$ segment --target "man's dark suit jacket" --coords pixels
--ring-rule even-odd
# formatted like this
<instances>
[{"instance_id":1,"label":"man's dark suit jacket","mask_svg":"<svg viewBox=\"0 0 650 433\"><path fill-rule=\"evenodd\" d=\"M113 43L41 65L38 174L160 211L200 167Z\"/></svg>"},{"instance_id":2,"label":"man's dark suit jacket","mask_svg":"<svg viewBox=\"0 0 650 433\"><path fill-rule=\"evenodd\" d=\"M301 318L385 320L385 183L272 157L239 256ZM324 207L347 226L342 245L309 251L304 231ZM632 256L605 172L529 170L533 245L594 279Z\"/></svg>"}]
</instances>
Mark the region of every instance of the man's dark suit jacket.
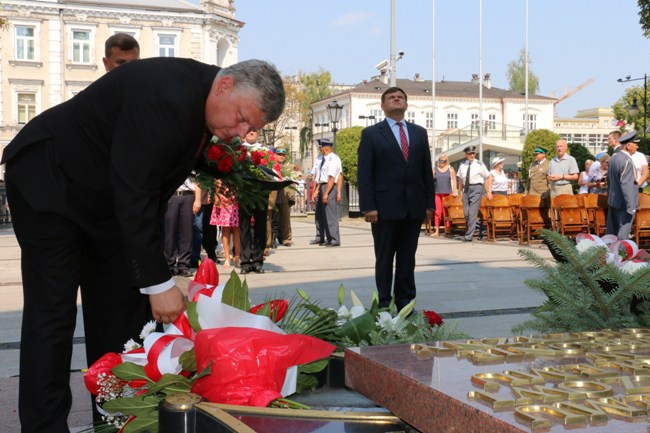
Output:
<instances>
[{"instance_id":1,"label":"man's dark suit jacket","mask_svg":"<svg viewBox=\"0 0 650 433\"><path fill-rule=\"evenodd\" d=\"M163 252L161 223L168 198L186 178L197 161L205 130L205 103L219 68L188 59L168 58L153 58L126 64L106 74L73 98L44 112L28 123L5 149L2 160L15 185L33 209L75 215L88 228L95 231L94 242L105 242L118 248L120 241L128 255L135 287L145 287L168 281L170 274ZM35 157L45 169L43 173L31 169L25 160L37 153ZM45 152L26 152L37 143Z\"/></svg>"},{"instance_id":2,"label":"man's dark suit jacket","mask_svg":"<svg viewBox=\"0 0 650 433\"><path fill-rule=\"evenodd\" d=\"M409 160L405 160L400 147L386 120L363 129L358 152L358 186L360 202L360 208L362 212L377 210L380 220L397 220L406 218L425 219L427 209L434 209L435 195L431 160L426 129L412 123L406 122L409 136Z\"/></svg>"}]
</instances>

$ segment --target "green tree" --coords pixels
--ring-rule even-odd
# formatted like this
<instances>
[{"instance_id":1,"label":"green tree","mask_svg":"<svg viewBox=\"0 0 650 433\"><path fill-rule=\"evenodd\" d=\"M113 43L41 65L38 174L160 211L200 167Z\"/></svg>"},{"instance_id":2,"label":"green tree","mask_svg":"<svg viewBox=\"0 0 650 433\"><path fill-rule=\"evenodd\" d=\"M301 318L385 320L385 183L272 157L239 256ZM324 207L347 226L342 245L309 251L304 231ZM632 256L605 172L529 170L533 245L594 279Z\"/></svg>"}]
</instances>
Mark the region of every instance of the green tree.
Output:
<instances>
[{"instance_id":1,"label":"green tree","mask_svg":"<svg viewBox=\"0 0 650 433\"><path fill-rule=\"evenodd\" d=\"M624 95L612 106L612 108L616 119L624 120L629 124L635 124L635 129L639 132L640 136L647 126L644 110L645 102L644 98L645 94L643 85L626 88ZM635 102L639 109L639 114L635 116L630 116L629 109Z\"/></svg>"},{"instance_id":2,"label":"green tree","mask_svg":"<svg viewBox=\"0 0 650 433\"><path fill-rule=\"evenodd\" d=\"M643 33L646 38L650 38L650 0L638 0L639 12L639 22L643 31Z\"/></svg>"},{"instance_id":3,"label":"green tree","mask_svg":"<svg viewBox=\"0 0 650 433\"><path fill-rule=\"evenodd\" d=\"M300 152L303 156L305 151L311 144L312 140L311 127L313 120L311 108L311 104L316 101L326 98L332 94L332 84L331 73L322 68L315 72L309 73L300 72L297 79L300 83L302 96L300 104L301 118L304 119L304 125L300 133Z\"/></svg>"},{"instance_id":4,"label":"green tree","mask_svg":"<svg viewBox=\"0 0 650 433\"><path fill-rule=\"evenodd\" d=\"M526 59L526 54L525 49L522 49L517 60L509 62L506 73L509 84L509 89L518 92L525 93ZM539 81L536 75L530 69L531 62L529 54L528 59L528 90L529 94L536 94L539 90Z\"/></svg>"},{"instance_id":5,"label":"green tree","mask_svg":"<svg viewBox=\"0 0 650 433\"><path fill-rule=\"evenodd\" d=\"M348 181L351 185L357 186L357 169L358 157L357 152L361 136L361 132L364 128L360 126L355 126L339 130L336 137L336 154L341 158L344 179Z\"/></svg>"},{"instance_id":6,"label":"green tree","mask_svg":"<svg viewBox=\"0 0 650 433\"><path fill-rule=\"evenodd\" d=\"M539 129L529 132L526 138L523 149L521 154L522 164L520 176L521 181L525 183L528 177L528 169L535 158L533 154L535 148L539 147L545 149L547 152L547 158L553 158L556 154L555 145L556 141L560 139L559 135L549 130L543 129Z\"/></svg>"}]
</instances>

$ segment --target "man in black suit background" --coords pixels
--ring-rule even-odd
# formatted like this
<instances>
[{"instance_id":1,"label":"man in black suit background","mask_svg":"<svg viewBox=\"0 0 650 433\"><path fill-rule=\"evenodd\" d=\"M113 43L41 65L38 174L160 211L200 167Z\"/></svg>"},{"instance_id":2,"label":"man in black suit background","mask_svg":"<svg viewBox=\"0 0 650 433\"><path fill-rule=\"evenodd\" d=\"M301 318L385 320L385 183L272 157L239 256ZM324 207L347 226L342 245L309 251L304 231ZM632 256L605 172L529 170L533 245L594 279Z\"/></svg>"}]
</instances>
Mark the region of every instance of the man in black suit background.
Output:
<instances>
[{"instance_id":1,"label":"man in black suit background","mask_svg":"<svg viewBox=\"0 0 650 433\"><path fill-rule=\"evenodd\" d=\"M360 207L366 221L371 223L376 260L375 269L375 278L379 296L379 307L388 307L391 300L391 290L393 283L393 260L395 264L394 300L399 311L416 298L416 288L414 279L415 255L422 223L431 219L434 211L434 184L430 152L426 129L403 120L408 106L406 93L398 87L391 87L382 94L380 103L387 119L363 130L358 151L358 184Z\"/></svg>"},{"instance_id":2,"label":"man in black suit background","mask_svg":"<svg viewBox=\"0 0 650 433\"><path fill-rule=\"evenodd\" d=\"M6 163L7 194L11 204L14 229L21 248L24 301L20 363L19 411L23 432L68 432L67 419L70 408L69 372L76 315L77 288L81 287L88 364L107 352L122 352L125 341L138 335L146 319L147 302L156 321L170 323L184 310L184 298L171 276L163 251L162 220L168 198L193 170L212 134L223 139L244 135L278 118L284 107L284 84L275 68L264 61L250 60L222 69L189 59L157 58L128 63L103 76L73 98L42 113L26 125L4 151L1 163Z\"/></svg>"}]
</instances>

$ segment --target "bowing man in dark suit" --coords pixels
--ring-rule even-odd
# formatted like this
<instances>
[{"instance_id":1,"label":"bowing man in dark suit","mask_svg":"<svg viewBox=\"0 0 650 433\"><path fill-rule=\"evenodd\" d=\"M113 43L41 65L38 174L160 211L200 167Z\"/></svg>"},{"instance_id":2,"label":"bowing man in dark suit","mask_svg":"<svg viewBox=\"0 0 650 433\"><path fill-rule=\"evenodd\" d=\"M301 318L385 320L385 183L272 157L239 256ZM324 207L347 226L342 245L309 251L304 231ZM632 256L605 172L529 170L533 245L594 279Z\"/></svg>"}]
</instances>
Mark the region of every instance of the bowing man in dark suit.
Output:
<instances>
[{"instance_id":1,"label":"bowing man in dark suit","mask_svg":"<svg viewBox=\"0 0 650 433\"><path fill-rule=\"evenodd\" d=\"M422 222L432 219L434 208L434 184L430 151L426 129L403 120L408 107L407 96L401 88L393 87L386 90L381 97L381 106L386 116L385 120L363 130L358 151L358 186L361 210L364 214L365 220L371 223L376 260L375 275L380 307L389 307L393 277L393 261L395 261L395 278L394 291L395 305L399 311L416 297L416 288L414 279L415 257Z\"/></svg>"},{"instance_id":2,"label":"bowing man in dark suit","mask_svg":"<svg viewBox=\"0 0 650 433\"><path fill-rule=\"evenodd\" d=\"M184 298L171 276L164 254L162 223L167 200L190 173L202 153L205 144L213 134L222 139L241 136L278 118L284 108L284 91L281 78L273 66L253 59L223 69L184 58L153 58L125 64L103 76L73 98L42 113L26 125L4 151L2 163L6 163L6 181L15 233L21 247L24 300L20 362L19 410L23 432L68 432L67 419L70 408L69 372L76 313L77 288L81 288L87 356L89 364L108 351L121 352L126 341L138 335L146 319L147 302L156 321L170 324L184 309Z\"/></svg>"}]
</instances>

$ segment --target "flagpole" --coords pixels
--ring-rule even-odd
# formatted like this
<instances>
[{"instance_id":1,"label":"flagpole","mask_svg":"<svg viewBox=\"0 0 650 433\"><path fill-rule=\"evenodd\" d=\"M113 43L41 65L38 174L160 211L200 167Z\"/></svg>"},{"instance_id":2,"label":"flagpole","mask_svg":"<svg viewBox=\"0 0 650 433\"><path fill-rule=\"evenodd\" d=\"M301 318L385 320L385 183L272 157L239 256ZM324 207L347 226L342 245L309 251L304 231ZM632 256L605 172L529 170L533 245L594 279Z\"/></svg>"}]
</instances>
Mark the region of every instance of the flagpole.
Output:
<instances>
[{"instance_id":1,"label":"flagpole","mask_svg":"<svg viewBox=\"0 0 650 433\"><path fill-rule=\"evenodd\" d=\"M483 162L483 70L482 47L482 0L479 0L479 160Z\"/></svg>"},{"instance_id":2,"label":"flagpole","mask_svg":"<svg viewBox=\"0 0 650 433\"><path fill-rule=\"evenodd\" d=\"M526 137L529 131L528 107L529 101L529 66L528 43L528 0L526 0L525 3L525 104L524 127L524 133Z\"/></svg>"},{"instance_id":3,"label":"flagpole","mask_svg":"<svg viewBox=\"0 0 650 433\"><path fill-rule=\"evenodd\" d=\"M431 157L433 166L435 167L436 153L437 144L436 135L435 112L436 91L435 72L435 0L432 0L432 77L431 100L432 106L431 110L432 128L432 140L433 144L432 148Z\"/></svg>"}]
</instances>

